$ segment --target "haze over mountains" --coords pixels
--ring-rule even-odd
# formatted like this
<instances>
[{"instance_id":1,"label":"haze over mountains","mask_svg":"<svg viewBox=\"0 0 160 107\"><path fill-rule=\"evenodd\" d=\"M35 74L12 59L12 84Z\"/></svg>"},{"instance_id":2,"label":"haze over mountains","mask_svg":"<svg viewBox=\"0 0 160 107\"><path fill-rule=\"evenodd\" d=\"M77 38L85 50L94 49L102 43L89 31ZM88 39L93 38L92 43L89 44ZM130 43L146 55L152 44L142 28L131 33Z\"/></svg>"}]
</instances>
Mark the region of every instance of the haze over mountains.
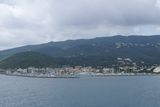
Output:
<instances>
[{"instance_id":1,"label":"haze over mountains","mask_svg":"<svg viewBox=\"0 0 160 107\"><path fill-rule=\"evenodd\" d=\"M15 48L2 51L0 51L0 58L1 60L0 67L4 67L4 65L15 67L19 66L17 65L23 62L25 64L24 65L18 67L24 67L29 66L34 65L32 66L37 66L36 62L43 62L43 64L38 64L41 66L49 66L70 65L95 66L110 66L117 63L116 62L117 58L129 58L138 63L139 64L143 63L143 64L147 65L160 64L160 36L157 35L153 36L121 36L105 37L101 37L92 39L88 39L70 40L58 42L51 42L44 44L36 45L32 45ZM33 58L37 59L35 62L31 63L32 61L33 60L27 61L29 59L33 59ZM18 63L13 65L10 63L14 63L15 61ZM25 60L20 60L25 57ZM27 62L31 64L27 64L26 65Z\"/></svg>"}]
</instances>

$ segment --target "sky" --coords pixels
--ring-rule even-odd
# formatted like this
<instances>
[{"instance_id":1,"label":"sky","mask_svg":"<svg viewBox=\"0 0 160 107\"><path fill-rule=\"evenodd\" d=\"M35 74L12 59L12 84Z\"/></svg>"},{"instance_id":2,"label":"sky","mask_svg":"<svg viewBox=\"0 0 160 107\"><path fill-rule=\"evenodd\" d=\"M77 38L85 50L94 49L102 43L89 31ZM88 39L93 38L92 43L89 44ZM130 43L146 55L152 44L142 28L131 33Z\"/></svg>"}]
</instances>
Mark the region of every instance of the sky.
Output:
<instances>
[{"instance_id":1,"label":"sky","mask_svg":"<svg viewBox=\"0 0 160 107\"><path fill-rule=\"evenodd\" d=\"M0 50L21 46L26 45L37 44L44 43L52 41L61 41L71 39L90 38L106 36L121 35L156 35L160 34L160 0L0 0Z\"/></svg>"}]
</instances>

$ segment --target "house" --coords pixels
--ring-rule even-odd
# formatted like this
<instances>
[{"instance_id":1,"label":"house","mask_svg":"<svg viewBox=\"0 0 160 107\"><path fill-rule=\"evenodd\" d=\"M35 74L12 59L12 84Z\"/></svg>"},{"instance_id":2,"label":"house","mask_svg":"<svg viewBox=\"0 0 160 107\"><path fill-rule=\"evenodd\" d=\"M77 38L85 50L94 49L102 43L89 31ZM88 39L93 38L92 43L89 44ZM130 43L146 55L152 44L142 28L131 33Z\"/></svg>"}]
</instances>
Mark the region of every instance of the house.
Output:
<instances>
[{"instance_id":1,"label":"house","mask_svg":"<svg viewBox=\"0 0 160 107\"><path fill-rule=\"evenodd\" d=\"M160 73L160 66L158 67L157 67L152 71L155 73Z\"/></svg>"}]
</instances>

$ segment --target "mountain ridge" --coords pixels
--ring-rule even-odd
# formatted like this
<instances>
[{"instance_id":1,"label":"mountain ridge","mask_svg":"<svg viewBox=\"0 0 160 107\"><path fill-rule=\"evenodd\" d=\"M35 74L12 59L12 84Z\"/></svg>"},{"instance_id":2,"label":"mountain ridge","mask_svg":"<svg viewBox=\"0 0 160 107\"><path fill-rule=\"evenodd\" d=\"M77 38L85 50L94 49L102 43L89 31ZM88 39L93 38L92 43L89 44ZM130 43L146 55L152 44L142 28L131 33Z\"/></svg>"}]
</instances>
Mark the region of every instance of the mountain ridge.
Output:
<instances>
[{"instance_id":1,"label":"mountain ridge","mask_svg":"<svg viewBox=\"0 0 160 107\"><path fill-rule=\"evenodd\" d=\"M159 35L149 36L133 36L135 35L130 36L126 36L116 35L118 36L106 37L99 37L91 39L85 39L71 40L56 42L49 42L44 44L36 45L29 45L21 47L0 51L0 59L2 60L7 58L15 54L23 52L30 52L30 51L39 53L55 58L69 58L66 60L77 58L88 58L92 57L94 60L94 57L102 57L105 59L112 58L112 60L114 60L119 57L126 58L130 58L137 62L137 63L144 62L148 65L155 64L160 64L160 37Z\"/></svg>"}]
</instances>

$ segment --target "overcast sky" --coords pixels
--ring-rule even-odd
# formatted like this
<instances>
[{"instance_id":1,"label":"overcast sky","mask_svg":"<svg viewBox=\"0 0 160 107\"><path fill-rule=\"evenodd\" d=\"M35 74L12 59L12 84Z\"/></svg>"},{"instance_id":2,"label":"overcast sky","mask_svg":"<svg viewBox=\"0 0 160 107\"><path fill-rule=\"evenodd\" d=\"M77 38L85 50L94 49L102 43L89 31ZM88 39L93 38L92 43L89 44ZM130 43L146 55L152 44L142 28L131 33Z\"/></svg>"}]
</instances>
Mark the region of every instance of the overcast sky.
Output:
<instances>
[{"instance_id":1,"label":"overcast sky","mask_svg":"<svg viewBox=\"0 0 160 107\"><path fill-rule=\"evenodd\" d=\"M88 38L98 37L102 36L123 35L129 35L133 34L140 35L149 35L160 34L160 0L0 0L0 50L24 45L32 44L43 43L51 41L60 41L69 39Z\"/></svg>"}]
</instances>

